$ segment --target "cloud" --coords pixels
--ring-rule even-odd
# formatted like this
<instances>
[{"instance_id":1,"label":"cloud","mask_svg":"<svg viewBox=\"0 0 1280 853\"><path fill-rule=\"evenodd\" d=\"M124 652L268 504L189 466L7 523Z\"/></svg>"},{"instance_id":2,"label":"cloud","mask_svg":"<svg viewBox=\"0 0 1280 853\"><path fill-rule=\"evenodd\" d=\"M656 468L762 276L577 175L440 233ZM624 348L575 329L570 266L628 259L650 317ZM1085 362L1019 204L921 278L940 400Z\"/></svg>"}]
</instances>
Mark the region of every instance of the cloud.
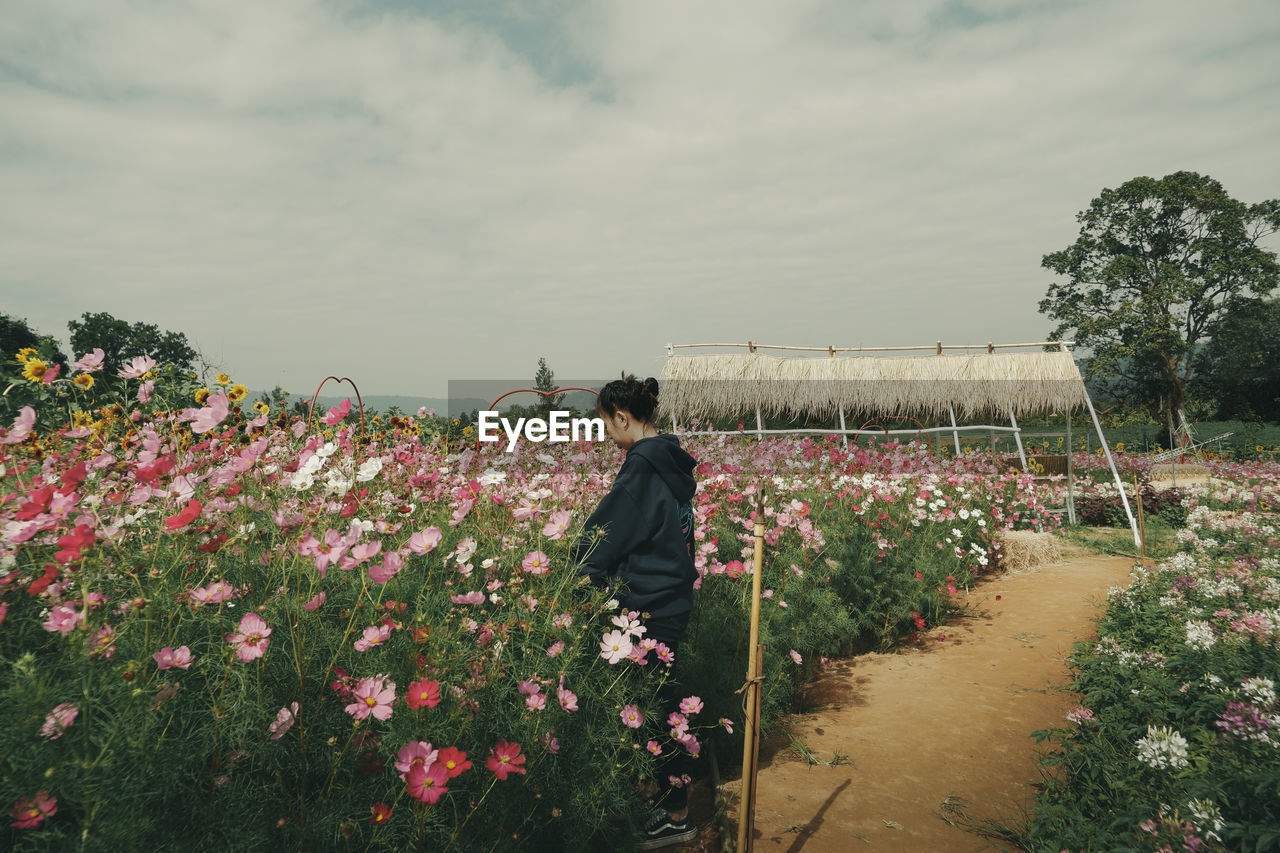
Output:
<instances>
[{"instance_id":1,"label":"cloud","mask_svg":"<svg viewBox=\"0 0 1280 853\"><path fill-rule=\"evenodd\" d=\"M6 203L0 211L0 281L8 309L53 334L85 310L177 328L242 382L308 392L327 372L354 376L366 392L442 394L446 379L532 374L540 355L561 375L610 375L620 368L657 373L665 343L730 340L865 346L1040 339L1052 325L1035 310L1050 281L1039 259L1075 238L1074 216L1102 187L1188 168L1215 176L1246 202L1280 196L1274 52L1280 9L1262 0L1212 8L1195 2L974 3L700 2L439 5L430 17L411 4L197 2L105 3L11 3L0 23L0 140Z\"/></svg>"}]
</instances>

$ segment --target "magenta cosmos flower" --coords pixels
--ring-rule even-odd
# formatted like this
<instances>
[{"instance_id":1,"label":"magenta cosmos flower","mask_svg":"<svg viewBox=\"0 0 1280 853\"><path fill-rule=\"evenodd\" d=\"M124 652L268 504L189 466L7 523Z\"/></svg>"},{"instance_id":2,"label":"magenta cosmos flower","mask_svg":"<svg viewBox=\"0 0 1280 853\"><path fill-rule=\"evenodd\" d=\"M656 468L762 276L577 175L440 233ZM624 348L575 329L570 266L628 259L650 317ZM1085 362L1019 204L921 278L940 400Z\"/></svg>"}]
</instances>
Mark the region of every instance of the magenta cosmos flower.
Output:
<instances>
[{"instance_id":1,"label":"magenta cosmos flower","mask_svg":"<svg viewBox=\"0 0 1280 853\"><path fill-rule=\"evenodd\" d=\"M57 813L57 799L49 796L47 791L41 789L30 801L25 798L19 798L10 814L14 821L13 828L22 829L31 829L38 828L45 819Z\"/></svg>"},{"instance_id":2,"label":"magenta cosmos flower","mask_svg":"<svg viewBox=\"0 0 1280 853\"><path fill-rule=\"evenodd\" d=\"M377 719L386 721L392 714L392 703L395 698L395 683L384 678L364 678L358 682L353 692L354 702L346 706L345 711L358 720L363 720L371 715Z\"/></svg>"},{"instance_id":3,"label":"magenta cosmos flower","mask_svg":"<svg viewBox=\"0 0 1280 853\"><path fill-rule=\"evenodd\" d=\"M521 754L520 744L509 743L504 740L499 740L494 746L486 760L486 766L500 780L505 781L511 773L526 774L526 769L522 766L526 760L525 756Z\"/></svg>"},{"instance_id":4,"label":"magenta cosmos flower","mask_svg":"<svg viewBox=\"0 0 1280 853\"><path fill-rule=\"evenodd\" d=\"M268 636L272 633L272 629L255 613L245 613L239 623L237 631L228 634L224 637L227 642L237 646L236 651L237 657L244 662L249 662L263 656L269 644Z\"/></svg>"}]
</instances>

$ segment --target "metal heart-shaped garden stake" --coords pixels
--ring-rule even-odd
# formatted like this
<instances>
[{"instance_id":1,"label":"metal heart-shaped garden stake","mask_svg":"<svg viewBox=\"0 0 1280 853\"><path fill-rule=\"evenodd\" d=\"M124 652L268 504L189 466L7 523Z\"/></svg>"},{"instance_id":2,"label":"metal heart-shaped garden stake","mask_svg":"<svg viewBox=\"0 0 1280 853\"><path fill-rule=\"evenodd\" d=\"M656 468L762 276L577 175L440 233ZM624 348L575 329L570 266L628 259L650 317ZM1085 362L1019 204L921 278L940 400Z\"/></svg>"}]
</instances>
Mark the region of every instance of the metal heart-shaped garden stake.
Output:
<instances>
[{"instance_id":1,"label":"metal heart-shaped garden stake","mask_svg":"<svg viewBox=\"0 0 1280 853\"><path fill-rule=\"evenodd\" d=\"M360 416L360 421L361 431L360 436L363 440L365 431L364 416L362 400L358 388L352 380L346 377L326 376L317 387L311 399L308 413L307 426L307 432L310 434L311 423L315 402L323 385L332 380L351 384L356 393Z\"/></svg>"}]
</instances>

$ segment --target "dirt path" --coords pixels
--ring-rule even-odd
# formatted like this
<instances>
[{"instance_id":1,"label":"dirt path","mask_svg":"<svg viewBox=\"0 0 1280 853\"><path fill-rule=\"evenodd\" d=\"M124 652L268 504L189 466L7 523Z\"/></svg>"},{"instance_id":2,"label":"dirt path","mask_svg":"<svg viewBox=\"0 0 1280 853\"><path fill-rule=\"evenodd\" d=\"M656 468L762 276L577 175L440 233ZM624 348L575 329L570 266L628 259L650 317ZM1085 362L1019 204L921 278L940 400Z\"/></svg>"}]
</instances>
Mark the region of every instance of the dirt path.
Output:
<instances>
[{"instance_id":1,"label":"dirt path","mask_svg":"<svg viewBox=\"0 0 1280 853\"><path fill-rule=\"evenodd\" d=\"M1069 677L1065 662L1073 640L1094 638L1094 625L1110 585L1127 586L1133 559L1076 554L1061 564L1039 567L985 581L964 596L977 618L962 618L923 634L916 645L888 655L869 654L838 663L809 690L809 706L820 710L794 720L793 735L822 763L811 766L785 738L762 749L755 829L755 850L807 851L983 851L1016 849L1006 843L987 840L952 823L960 813L969 821L1020 815L1031 803L1041 775L1035 761L1040 748L1028 733L1061 724L1076 698L1065 689ZM725 783L736 801L739 782Z\"/></svg>"}]
</instances>

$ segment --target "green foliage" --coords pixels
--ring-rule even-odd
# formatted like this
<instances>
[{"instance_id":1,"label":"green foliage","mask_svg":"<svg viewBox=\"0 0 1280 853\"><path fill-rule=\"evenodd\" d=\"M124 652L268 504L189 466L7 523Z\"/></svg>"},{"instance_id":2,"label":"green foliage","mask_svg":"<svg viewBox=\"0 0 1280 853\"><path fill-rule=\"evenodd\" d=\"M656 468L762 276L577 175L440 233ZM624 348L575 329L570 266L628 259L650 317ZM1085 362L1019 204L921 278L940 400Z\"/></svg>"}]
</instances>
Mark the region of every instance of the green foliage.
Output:
<instances>
[{"instance_id":1,"label":"green foliage","mask_svg":"<svg viewBox=\"0 0 1280 853\"><path fill-rule=\"evenodd\" d=\"M1259 299L1274 290L1280 275L1275 253L1260 246L1261 240L1280 229L1280 200L1247 205L1230 197L1216 180L1191 172L1178 172L1159 179L1137 177L1114 189L1104 189L1076 219L1082 224L1078 240L1066 249L1043 256L1042 266L1068 279L1053 283L1039 309L1060 324L1050 335L1056 339L1074 339L1078 348L1093 351L1087 370L1094 377L1117 375L1129 398L1154 412L1162 409L1170 417L1183 406L1197 342L1216 335L1225 318L1255 309Z\"/></svg>"},{"instance_id":2,"label":"green foliage","mask_svg":"<svg viewBox=\"0 0 1280 853\"><path fill-rule=\"evenodd\" d=\"M1214 416L1220 419L1238 418L1251 420L1280 421L1280 300L1270 299L1251 311L1235 313L1224 319L1213 338L1196 356L1193 387L1200 397L1216 402Z\"/></svg>"}]
</instances>

